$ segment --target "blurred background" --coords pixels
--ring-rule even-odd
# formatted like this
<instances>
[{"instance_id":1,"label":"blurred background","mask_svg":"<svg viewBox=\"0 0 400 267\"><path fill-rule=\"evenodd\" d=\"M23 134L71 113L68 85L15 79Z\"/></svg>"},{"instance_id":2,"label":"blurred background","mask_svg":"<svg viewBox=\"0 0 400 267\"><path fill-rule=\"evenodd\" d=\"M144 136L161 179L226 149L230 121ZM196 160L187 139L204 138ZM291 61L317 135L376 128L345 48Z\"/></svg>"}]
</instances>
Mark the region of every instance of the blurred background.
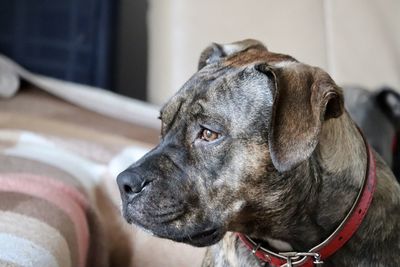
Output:
<instances>
[{"instance_id":1,"label":"blurred background","mask_svg":"<svg viewBox=\"0 0 400 267\"><path fill-rule=\"evenodd\" d=\"M261 39L270 50L289 54L304 62L322 67L329 72L339 85L359 85L371 90L385 85L400 89L400 0L305 0L297 1L249 0L245 2L238 0L162 0L57 0L0 0L0 51L31 71L67 80L103 88L117 93L161 105L195 72L199 53L211 42L230 42L247 38Z\"/></svg>"}]
</instances>

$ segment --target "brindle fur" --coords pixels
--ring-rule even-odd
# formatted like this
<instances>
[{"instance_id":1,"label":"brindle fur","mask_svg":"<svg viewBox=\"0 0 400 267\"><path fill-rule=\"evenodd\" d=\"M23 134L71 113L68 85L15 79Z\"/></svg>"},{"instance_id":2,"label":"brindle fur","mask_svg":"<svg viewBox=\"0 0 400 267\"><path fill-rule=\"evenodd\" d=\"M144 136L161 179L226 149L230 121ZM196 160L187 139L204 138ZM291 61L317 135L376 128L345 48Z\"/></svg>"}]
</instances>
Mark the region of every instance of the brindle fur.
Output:
<instances>
[{"instance_id":1,"label":"brindle fur","mask_svg":"<svg viewBox=\"0 0 400 267\"><path fill-rule=\"evenodd\" d=\"M128 222L137 224L155 235L197 246L210 246L202 266L260 266L259 262L232 232L240 232L263 241L273 247L278 244L295 251L306 251L328 237L344 218L355 200L365 175L367 162L365 145L357 128L343 107L342 91L323 70L299 62L289 56L269 52L259 41L247 40L222 46L214 43L201 54L199 65L199 70L164 107L160 113L163 124L161 141L158 146L121 174L118 179L123 203L123 213ZM400 187L391 172L377 154L377 187L371 206L361 227L343 248L325 262L327 266L400 266ZM198 138L203 126L220 134L220 138L211 143ZM130 190L140 185L138 190Z\"/></svg>"}]
</instances>

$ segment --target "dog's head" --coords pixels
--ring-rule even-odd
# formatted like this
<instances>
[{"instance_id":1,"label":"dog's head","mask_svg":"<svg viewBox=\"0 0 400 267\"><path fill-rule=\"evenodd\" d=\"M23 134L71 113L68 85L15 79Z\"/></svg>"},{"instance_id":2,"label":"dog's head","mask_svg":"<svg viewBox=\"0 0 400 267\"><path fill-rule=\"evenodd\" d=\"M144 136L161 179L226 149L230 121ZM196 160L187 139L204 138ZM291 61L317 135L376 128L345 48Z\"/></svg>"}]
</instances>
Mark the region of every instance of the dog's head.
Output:
<instances>
[{"instance_id":1,"label":"dog's head","mask_svg":"<svg viewBox=\"0 0 400 267\"><path fill-rule=\"evenodd\" d=\"M300 195L307 195L307 188L301 184L293 185L289 179L283 177L308 159L316 147L321 127L325 120L340 116L343 111L343 99L341 91L323 70L300 63L289 56L269 52L259 41L246 40L226 45L212 44L201 53L198 72L194 74L161 110L162 131L160 144L141 159L119 175L118 182L123 203L123 214L127 221L137 224L158 236L199 246L211 245L220 240L227 231L239 231L249 234L261 227L271 230L279 226L280 214L286 212L288 192L295 190Z\"/></svg>"}]
</instances>

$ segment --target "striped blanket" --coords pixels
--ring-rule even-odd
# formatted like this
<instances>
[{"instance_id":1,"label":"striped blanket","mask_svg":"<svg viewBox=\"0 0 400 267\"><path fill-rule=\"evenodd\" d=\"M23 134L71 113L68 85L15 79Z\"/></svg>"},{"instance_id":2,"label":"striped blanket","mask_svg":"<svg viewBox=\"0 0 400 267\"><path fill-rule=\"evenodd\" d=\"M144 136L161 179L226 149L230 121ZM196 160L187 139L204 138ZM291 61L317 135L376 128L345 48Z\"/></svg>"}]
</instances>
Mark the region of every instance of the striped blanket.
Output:
<instances>
[{"instance_id":1,"label":"striped blanket","mask_svg":"<svg viewBox=\"0 0 400 267\"><path fill-rule=\"evenodd\" d=\"M0 263L10 265L29 266L86 266L89 237L89 228L86 213L89 207L86 197L73 187L49 177L29 174L9 173L0 175L0 216Z\"/></svg>"},{"instance_id":2,"label":"striped blanket","mask_svg":"<svg viewBox=\"0 0 400 267\"><path fill-rule=\"evenodd\" d=\"M16 114L0 112L0 266L57 266L61 267L112 266L114 245L129 248L129 240L123 241L130 236L123 233L124 227L117 206L113 203L119 203L117 199L112 200L111 196L118 196L114 180L117 174L134 160L147 151L148 147L130 140L105 134L62 122ZM118 260L129 264L129 250L123 258ZM124 253L118 248L118 254Z\"/></svg>"}]
</instances>

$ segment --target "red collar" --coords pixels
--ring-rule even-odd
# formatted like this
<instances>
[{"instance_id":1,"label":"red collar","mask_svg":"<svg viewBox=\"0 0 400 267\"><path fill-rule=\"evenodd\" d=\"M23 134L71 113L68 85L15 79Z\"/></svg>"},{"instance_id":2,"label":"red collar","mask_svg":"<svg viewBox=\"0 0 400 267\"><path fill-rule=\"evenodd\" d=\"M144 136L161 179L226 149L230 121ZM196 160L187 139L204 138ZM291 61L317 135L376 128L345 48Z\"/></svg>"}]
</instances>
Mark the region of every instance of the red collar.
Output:
<instances>
[{"instance_id":1,"label":"red collar","mask_svg":"<svg viewBox=\"0 0 400 267\"><path fill-rule=\"evenodd\" d=\"M308 267L320 264L322 264L324 260L328 258L341 248L353 235L357 231L365 216L372 200L376 185L376 164L374 155L368 144L366 142L368 163L367 164L367 172L362 189L361 189L353 206L345 218L336 230L324 241L307 252L303 253L292 252L286 253L276 253L267 249L262 247L249 237L241 233L237 233L238 236L257 258L264 262L266 262L273 266L297 266Z\"/></svg>"}]
</instances>

